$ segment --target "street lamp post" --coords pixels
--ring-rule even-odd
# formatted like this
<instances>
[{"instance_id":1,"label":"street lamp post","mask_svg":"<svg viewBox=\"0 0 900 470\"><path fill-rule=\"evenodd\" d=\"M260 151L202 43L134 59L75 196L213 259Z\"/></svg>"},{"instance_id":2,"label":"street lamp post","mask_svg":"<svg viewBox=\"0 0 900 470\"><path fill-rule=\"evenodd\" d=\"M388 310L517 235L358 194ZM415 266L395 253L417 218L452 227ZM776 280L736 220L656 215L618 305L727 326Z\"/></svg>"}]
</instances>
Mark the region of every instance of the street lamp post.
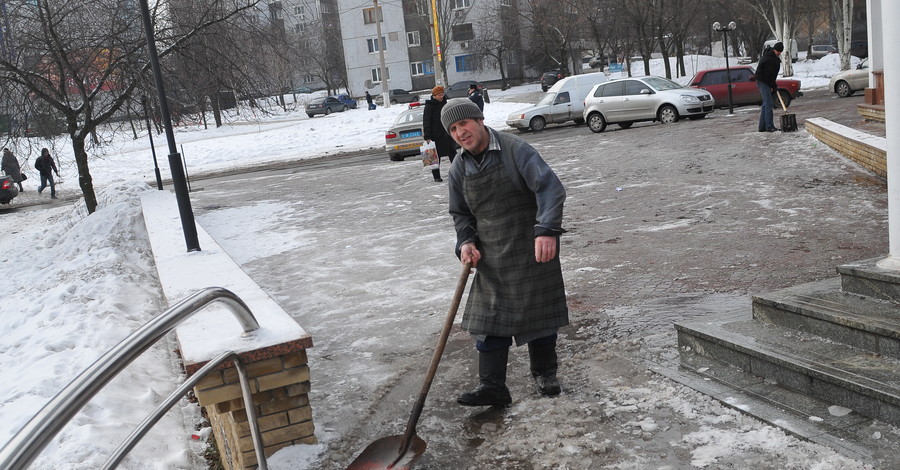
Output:
<instances>
[{"instance_id":1,"label":"street lamp post","mask_svg":"<svg viewBox=\"0 0 900 470\"><path fill-rule=\"evenodd\" d=\"M732 83L728 58L728 41L727 43L728 32L736 29L736 23L733 21L724 26L717 22L713 23L712 27L715 31L719 31L723 33L723 47L726 64L727 87L728 93L729 114L733 114Z\"/></svg>"}]
</instances>

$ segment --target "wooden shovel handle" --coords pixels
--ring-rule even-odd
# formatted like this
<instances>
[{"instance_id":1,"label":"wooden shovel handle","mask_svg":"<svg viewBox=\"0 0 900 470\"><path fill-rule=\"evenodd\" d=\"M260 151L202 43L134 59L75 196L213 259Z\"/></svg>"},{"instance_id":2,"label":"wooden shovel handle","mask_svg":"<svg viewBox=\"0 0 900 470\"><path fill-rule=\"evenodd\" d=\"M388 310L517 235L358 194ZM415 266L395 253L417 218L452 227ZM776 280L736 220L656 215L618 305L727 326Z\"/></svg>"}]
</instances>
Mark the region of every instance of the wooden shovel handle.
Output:
<instances>
[{"instance_id":1,"label":"wooden shovel handle","mask_svg":"<svg viewBox=\"0 0 900 470\"><path fill-rule=\"evenodd\" d=\"M779 100L784 112L787 113L787 110L783 99L780 92L779 92L777 88L775 88L775 94L778 96Z\"/></svg>"}]
</instances>

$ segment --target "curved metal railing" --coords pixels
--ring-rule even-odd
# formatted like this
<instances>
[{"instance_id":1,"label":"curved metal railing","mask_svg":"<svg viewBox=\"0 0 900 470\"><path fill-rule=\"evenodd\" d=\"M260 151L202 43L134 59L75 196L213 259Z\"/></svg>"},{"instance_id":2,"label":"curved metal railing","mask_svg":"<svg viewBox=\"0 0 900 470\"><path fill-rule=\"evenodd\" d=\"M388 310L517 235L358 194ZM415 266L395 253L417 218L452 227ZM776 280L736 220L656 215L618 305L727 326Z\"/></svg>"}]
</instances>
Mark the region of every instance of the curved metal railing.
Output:
<instances>
[{"instance_id":1,"label":"curved metal railing","mask_svg":"<svg viewBox=\"0 0 900 470\"><path fill-rule=\"evenodd\" d=\"M224 288L212 287L200 291L181 301L128 336L102 356L76 378L49 402L0 450L0 469L26 469L53 438L103 387L134 360L181 323L199 310L216 301L224 303L232 312L243 328L243 336L248 336L260 326L249 308L236 294ZM115 468L127 454L156 422L208 372L224 361L233 360L238 373L245 407L247 412L251 434L260 470L267 470L266 462L246 372L241 361L233 351L227 351L206 364L170 395L154 410L116 450L103 467L109 469Z\"/></svg>"}]
</instances>

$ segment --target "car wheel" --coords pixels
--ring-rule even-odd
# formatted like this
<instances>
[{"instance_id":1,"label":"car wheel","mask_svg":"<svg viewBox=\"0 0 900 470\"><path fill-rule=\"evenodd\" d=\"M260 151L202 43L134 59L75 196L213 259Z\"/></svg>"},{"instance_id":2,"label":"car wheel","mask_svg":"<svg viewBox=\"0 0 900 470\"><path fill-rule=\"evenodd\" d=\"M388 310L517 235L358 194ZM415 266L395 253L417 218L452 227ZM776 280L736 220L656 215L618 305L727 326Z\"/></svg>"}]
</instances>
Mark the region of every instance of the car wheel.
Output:
<instances>
[{"instance_id":1,"label":"car wheel","mask_svg":"<svg viewBox=\"0 0 900 470\"><path fill-rule=\"evenodd\" d=\"M839 81L835 86L835 91L839 97L845 98L851 96L854 92L850 87L848 83L844 81Z\"/></svg>"},{"instance_id":2,"label":"car wheel","mask_svg":"<svg viewBox=\"0 0 900 470\"><path fill-rule=\"evenodd\" d=\"M342 109L343 112L345 112L349 109L348 106L344 105Z\"/></svg>"},{"instance_id":3,"label":"car wheel","mask_svg":"<svg viewBox=\"0 0 900 470\"><path fill-rule=\"evenodd\" d=\"M396 105L397 104L397 100L396 99L392 99L391 102L392 105Z\"/></svg>"},{"instance_id":4,"label":"car wheel","mask_svg":"<svg viewBox=\"0 0 900 470\"><path fill-rule=\"evenodd\" d=\"M532 118L529 124L529 128L534 131L540 131L544 129L546 125L546 122L544 118L540 116L535 116L537 117Z\"/></svg>"},{"instance_id":5,"label":"car wheel","mask_svg":"<svg viewBox=\"0 0 900 470\"><path fill-rule=\"evenodd\" d=\"M783 101L785 107L789 107L791 103L792 99L790 95L787 91L783 90L779 90L778 92L780 96ZM780 105L781 101L779 101Z\"/></svg>"},{"instance_id":6,"label":"car wheel","mask_svg":"<svg viewBox=\"0 0 900 470\"><path fill-rule=\"evenodd\" d=\"M663 124L668 124L672 123L677 122L679 118L677 110L674 106L667 104L661 107L658 112L658 120Z\"/></svg>"},{"instance_id":7,"label":"car wheel","mask_svg":"<svg viewBox=\"0 0 900 470\"><path fill-rule=\"evenodd\" d=\"M314 114L307 114L309 118L313 118L314 116Z\"/></svg>"},{"instance_id":8,"label":"car wheel","mask_svg":"<svg viewBox=\"0 0 900 470\"><path fill-rule=\"evenodd\" d=\"M325 114L328 115L331 113L331 108L326 108L325 110Z\"/></svg>"},{"instance_id":9,"label":"car wheel","mask_svg":"<svg viewBox=\"0 0 900 470\"><path fill-rule=\"evenodd\" d=\"M702 119L706 117L706 114L701 114L699 115L691 115L687 117L691 120L698 120Z\"/></svg>"},{"instance_id":10,"label":"car wheel","mask_svg":"<svg viewBox=\"0 0 900 470\"><path fill-rule=\"evenodd\" d=\"M390 160L393 161L404 161L404 157L403 157L399 155L389 154Z\"/></svg>"},{"instance_id":11,"label":"car wheel","mask_svg":"<svg viewBox=\"0 0 900 470\"><path fill-rule=\"evenodd\" d=\"M618 126L623 129L627 129L631 127L633 124L634 123L630 121L627 121L623 122L617 123Z\"/></svg>"},{"instance_id":12,"label":"car wheel","mask_svg":"<svg viewBox=\"0 0 900 470\"><path fill-rule=\"evenodd\" d=\"M594 112L589 115L587 120L587 124L589 128L592 132L599 133L604 131L607 125L604 117L598 112Z\"/></svg>"}]
</instances>

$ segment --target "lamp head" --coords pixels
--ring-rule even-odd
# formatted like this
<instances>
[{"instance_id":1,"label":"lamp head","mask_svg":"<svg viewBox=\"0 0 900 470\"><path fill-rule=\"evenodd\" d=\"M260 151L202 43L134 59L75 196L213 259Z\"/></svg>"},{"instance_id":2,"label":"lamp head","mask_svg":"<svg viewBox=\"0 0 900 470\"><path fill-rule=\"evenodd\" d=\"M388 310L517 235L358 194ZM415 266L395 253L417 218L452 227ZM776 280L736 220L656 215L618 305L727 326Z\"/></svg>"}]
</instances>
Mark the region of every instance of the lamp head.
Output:
<instances>
[{"instance_id":1,"label":"lamp head","mask_svg":"<svg viewBox=\"0 0 900 470\"><path fill-rule=\"evenodd\" d=\"M719 22L714 22L712 26L713 29L717 31L720 31L721 26Z\"/></svg>"},{"instance_id":2,"label":"lamp head","mask_svg":"<svg viewBox=\"0 0 900 470\"><path fill-rule=\"evenodd\" d=\"M730 21L732 22L729 22L728 27L727 25L728 30L735 30L737 25L736 24L734 21Z\"/></svg>"}]
</instances>

